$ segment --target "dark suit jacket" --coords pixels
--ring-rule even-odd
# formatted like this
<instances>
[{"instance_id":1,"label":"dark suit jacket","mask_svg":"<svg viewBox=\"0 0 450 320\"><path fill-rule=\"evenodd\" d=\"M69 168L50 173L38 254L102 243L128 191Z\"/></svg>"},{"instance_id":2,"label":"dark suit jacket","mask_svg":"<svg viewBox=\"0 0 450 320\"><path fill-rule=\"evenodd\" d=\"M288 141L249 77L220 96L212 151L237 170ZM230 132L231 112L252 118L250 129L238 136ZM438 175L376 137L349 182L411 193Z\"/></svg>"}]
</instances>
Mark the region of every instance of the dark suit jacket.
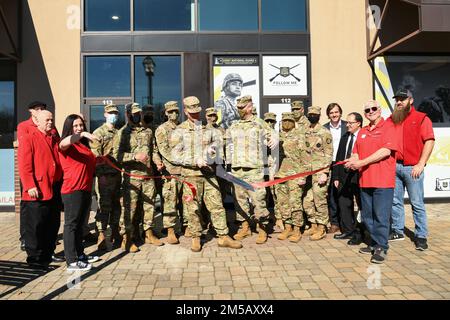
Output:
<instances>
[{"instance_id":1,"label":"dark suit jacket","mask_svg":"<svg viewBox=\"0 0 450 320\"><path fill-rule=\"evenodd\" d=\"M346 126L347 122L343 120L341 120L341 138L345 135L347 131L347 127ZM330 130L330 122L327 123L323 126L329 130Z\"/></svg>"},{"instance_id":2,"label":"dark suit jacket","mask_svg":"<svg viewBox=\"0 0 450 320\"><path fill-rule=\"evenodd\" d=\"M334 181L339 180L339 185L338 192L345 184L350 183L358 184L359 175L358 171L350 170L346 169L343 165L338 165L333 168L332 178L331 181L332 185L334 185ZM346 146L350 136L350 135L347 131L344 136L341 138L336 157L336 162L344 160L346 155Z\"/></svg>"}]
</instances>

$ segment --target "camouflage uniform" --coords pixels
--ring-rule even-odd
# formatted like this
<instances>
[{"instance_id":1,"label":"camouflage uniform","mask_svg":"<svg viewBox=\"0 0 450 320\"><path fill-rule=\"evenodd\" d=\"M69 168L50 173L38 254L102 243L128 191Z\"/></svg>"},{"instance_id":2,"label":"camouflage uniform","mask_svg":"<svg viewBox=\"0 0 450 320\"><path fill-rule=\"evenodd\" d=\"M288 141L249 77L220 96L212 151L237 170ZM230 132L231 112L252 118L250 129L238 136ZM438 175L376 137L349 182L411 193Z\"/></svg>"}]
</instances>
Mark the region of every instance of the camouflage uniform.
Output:
<instances>
[{"instance_id":1,"label":"camouflage uniform","mask_svg":"<svg viewBox=\"0 0 450 320\"><path fill-rule=\"evenodd\" d=\"M303 113L300 118L296 121L296 128L300 128L304 133L310 125L310 123L306 116ZM291 111L294 112L299 112L304 113L304 106L303 101L293 101L291 104Z\"/></svg>"},{"instance_id":2,"label":"camouflage uniform","mask_svg":"<svg viewBox=\"0 0 450 320\"><path fill-rule=\"evenodd\" d=\"M178 217L183 225L187 226L188 222L185 211L183 217L181 217L181 213L178 208L181 203L182 187L182 183L176 179L163 179L163 186L162 190L163 200L163 224L164 228L170 228L175 226L177 218ZM170 144L171 136L178 124L169 120L157 127L155 134L158 149L167 172L172 176L180 177L181 171L181 167L174 164L172 157L172 149ZM166 103L165 111L179 110L176 101L170 101Z\"/></svg>"},{"instance_id":3,"label":"camouflage uniform","mask_svg":"<svg viewBox=\"0 0 450 320\"><path fill-rule=\"evenodd\" d=\"M239 114L236 107L235 97L224 95L214 103L214 107L218 114L218 118L219 122L218 125L227 130L231 125L233 123L239 120ZM227 75L224 79L221 90L225 92L229 82L234 81L239 81L243 84L243 78L238 74L232 73Z\"/></svg>"},{"instance_id":4,"label":"camouflage uniform","mask_svg":"<svg viewBox=\"0 0 450 320\"><path fill-rule=\"evenodd\" d=\"M114 157L122 166L125 171L133 175L138 175L153 176L152 162L160 164L161 160L159 156L152 129L133 125L129 123L120 129L114 139L113 148L113 153ZM152 225L155 208L154 204L155 198L155 183L153 179L148 179L136 177L131 177L124 174L122 186L123 208L120 220L121 234L133 234L138 217L138 205L142 205L144 214L144 230L150 229ZM149 158L145 164L134 159L137 153L145 153ZM133 105L132 113L136 113L135 108L140 111L140 108Z\"/></svg>"},{"instance_id":5,"label":"camouflage uniform","mask_svg":"<svg viewBox=\"0 0 450 320\"><path fill-rule=\"evenodd\" d=\"M328 175L328 182L330 179L329 175L330 169L328 168L308 177L305 189L306 194L303 201L303 206L309 222L327 226L329 219L327 201L327 195L328 183L321 185L318 182L320 175L324 174ZM332 136L329 130L318 123L313 127L309 127L305 133L306 139L306 144L308 156L307 167L307 171L311 171L331 165L332 161L333 151ZM320 107L310 107L308 114L313 113L320 114Z\"/></svg>"},{"instance_id":6,"label":"camouflage uniform","mask_svg":"<svg viewBox=\"0 0 450 320\"><path fill-rule=\"evenodd\" d=\"M279 155L274 152L270 152L272 153L268 157L268 162L267 166L268 174L265 175L268 176L269 180L274 180L275 174L278 168ZM278 202L277 197L275 190L275 185L268 187L268 191L272 196L274 207L275 220L282 220L281 211L278 206ZM264 120L271 128L275 130L276 120L276 114L268 112L264 114ZM274 122L271 124L268 122L270 121ZM270 196L268 193L268 198ZM281 133L280 136L281 139Z\"/></svg>"},{"instance_id":7,"label":"camouflage uniform","mask_svg":"<svg viewBox=\"0 0 450 320\"><path fill-rule=\"evenodd\" d=\"M280 133L280 167L274 178L282 178L302 172L307 171L306 160L306 153L305 138L300 128L295 128L290 131ZM299 178L294 180L290 180L276 185L276 193L278 204L277 208L280 212L284 223L300 227L304 225L303 216L303 210L302 201L303 187L298 183L305 182L305 178ZM283 114L283 120L289 119L295 121L290 112L288 117Z\"/></svg>"},{"instance_id":8,"label":"camouflage uniform","mask_svg":"<svg viewBox=\"0 0 450 320\"><path fill-rule=\"evenodd\" d=\"M264 182L264 165L267 160L267 140L275 133L266 122L253 116L247 120L240 120L232 125L226 132L226 161L231 164L233 175L249 183ZM248 220L251 208L248 200L250 199L253 206L256 220L262 224L267 224L267 219L269 215L266 203L266 192L265 188L258 188L253 192L247 190L240 186L235 185L235 206L237 213L236 220L240 222ZM251 102L251 97L242 97L239 103L244 105L247 100Z\"/></svg>"},{"instance_id":9,"label":"camouflage uniform","mask_svg":"<svg viewBox=\"0 0 450 320\"><path fill-rule=\"evenodd\" d=\"M195 198L191 201L185 203L185 209L188 215L188 225L193 238L199 238L202 232L201 217L201 212L202 204L204 203L211 216L210 216L212 224L218 236L226 236L229 232L226 219L226 214L221 200L221 196L217 180L211 167L200 169L197 164L198 159L208 160L208 164L212 165L215 155L207 152L210 146L219 152L222 145L220 137L215 130L206 129L204 125L199 122L194 124L189 119L178 125L171 137L172 154L177 156L172 157L175 163L181 166L181 174L184 180L195 186L197 194ZM198 99L194 97L189 97L184 99L187 110L193 113L202 111L198 103ZM182 191L184 195L192 195L191 191L185 183Z\"/></svg>"},{"instance_id":10,"label":"camouflage uniform","mask_svg":"<svg viewBox=\"0 0 450 320\"><path fill-rule=\"evenodd\" d=\"M98 232L105 232L109 223L112 230L117 231L119 226L119 222L121 211L120 200L119 196L122 177L120 172L106 164L96 165L96 190L98 198L99 209L95 218ZM113 139L117 132L116 128L111 128L105 123L92 133L100 139L97 143L96 141L90 143L92 152L98 157L103 156L108 156L111 161L116 162L112 157L113 145Z\"/></svg>"}]
</instances>

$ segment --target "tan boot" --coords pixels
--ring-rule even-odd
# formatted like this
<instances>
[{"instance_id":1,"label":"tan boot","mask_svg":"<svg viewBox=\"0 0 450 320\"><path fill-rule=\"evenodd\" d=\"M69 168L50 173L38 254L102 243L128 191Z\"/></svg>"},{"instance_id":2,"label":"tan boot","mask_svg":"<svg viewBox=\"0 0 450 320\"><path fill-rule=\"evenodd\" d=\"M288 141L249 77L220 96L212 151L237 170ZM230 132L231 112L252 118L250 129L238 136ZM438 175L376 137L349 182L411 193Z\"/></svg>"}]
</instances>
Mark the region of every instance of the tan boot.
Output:
<instances>
[{"instance_id":1,"label":"tan boot","mask_svg":"<svg viewBox=\"0 0 450 320\"><path fill-rule=\"evenodd\" d=\"M169 244L179 244L179 242L178 238L177 238L173 227L169 227L171 228L168 228L168 232L167 241Z\"/></svg>"},{"instance_id":2,"label":"tan boot","mask_svg":"<svg viewBox=\"0 0 450 320\"><path fill-rule=\"evenodd\" d=\"M237 234L235 234L233 238L238 241L243 240L243 239L252 235L250 227L248 221L243 221L241 227L239 230Z\"/></svg>"},{"instance_id":3,"label":"tan boot","mask_svg":"<svg viewBox=\"0 0 450 320\"><path fill-rule=\"evenodd\" d=\"M191 251L196 252L200 252L201 250L201 246L200 237L193 237L192 240Z\"/></svg>"},{"instance_id":4,"label":"tan boot","mask_svg":"<svg viewBox=\"0 0 450 320\"><path fill-rule=\"evenodd\" d=\"M218 246L221 247L226 247L235 249L239 249L242 248L242 245L240 241L233 240L232 238L227 235L223 235L225 236L219 236L218 242Z\"/></svg>"},{"instance_id":5,"label":"tan boot","mask_svg":"<svg viewBox=\"0 0 450 320\"><path fill-rule=\"evenodd\" d=\"M124 234L121 246L122 251L130 252L131 253L135 253L139 251L139 248L132 242L130 237L128 234Z\"/></svg>"},{"instance_id":6,"label":"tan boot","mask_svg":"<svg viewBox=\"0 0 450 320\"><path fill-rule=\"evenodd\" d=\"M320 240L326 237L326 228L324 225L320 224L319 223L315 233L311 234L310 239L311 241L315 241Z\"/></svg>"},{"instance_id":7,"label":"tan boot","mask_svg":"<svg viewBox=\"0 0 450 320\"><path fill-rule=\"evenodd\" d=\"M311 235L315 233L317 229L317 224L313 223L312 223L310 228L307 230L305 230L304 235Z\"/></svg>"},{"instance_id":8,"label":"tan boot","mask_svg":"<svg viewBox=\"0 0 450 320\"><path fill-rule=\"evenodd\" d=\"M162 246L164 243L159 240L153 233L151 229L149 229L145 231L145 243L154 245L155 246Z\"/></svg>"},{"instance_id":9,"label":"tan boot","mask_svg":"<svg viewBox=\"0 0 450 320\"><path fill-rule=\"evenodd\" d=\"M302 237L302 235L300 231L300 227L296 226L294 226L294 229L292 233L288 238L289 241L292 242L296 243L300 241Z\"/></svg>"},{"instance_id":10,"label":"tan boot","mask_svg":"<svg viewBox=\"0 0 450 320\"><path fill-rule=\"evenodd\" d=\"M185 231L184 236L189 238L192 237L192 234L189 227L186 227Z\"/></svg>"},{"instance_id":11,"label":"tan boot","mask_svg":"<svg viewBox=\"0 0 450 320\"><path fill-rule=\"evenodd\" d=\"M122 241L122 236L121 236L118 228L115 228L111 227L111 232L110 243L112 243L114 247L115 245L116 247L120 245Z\"/></svg>"},{"instance_id":12,"label":"tan boot","mask_svg":"<svg viewBox=\"0 0 450 320\"><path fill-rule=\"evenodd\" d=\"M107 249L106 243L106 239L105 234L103 231L100 231L98 235L97 244L98 250L100 250L102 251Z\"/></svg>"},{"instance_id":13,"label":"tan boot","mask_svg":"<svg viewBox=\"0 0 450 320\"><path fill-rule=\"evenodd\" d=\"M282 240L286 240L292 233L292 226L290 224L286 224L284 228L285 228L283 232L282 233L278 235L277 239Z\"/></svg>"},{"instance_id":14,"label":"tan boot","mask_svg":"<svg viewBox=\"0 0 450 320\"><path fill-rule=\"evenodd\" d=\"M262 244L266 242L267 240L267 234L265 230L265 226L260 226L259 229L258 238L257 236L256 244Z\"/></svg>"},{"instance_id":15,"label":"tan boot","mask_svg":"<svg viewBox=\"0 0 450 320\"><path fill-rule=\"evenodd\" d=\"M136 245L135 244L135 243L131 241L130 247L129 250L130 253L135 253L139 251L139 247Z\"/></svg>"},{"instance_id":16,"label":"tan boot","mask_svg":"<svg viewBox=\"0 0 450 320\"><path fill-rule=\"evenodd\" d=\"M283 223L282 219L277 219L275 225L275 226L281 230L285 230L285 227Z\"/></svg>"}]
</instances>

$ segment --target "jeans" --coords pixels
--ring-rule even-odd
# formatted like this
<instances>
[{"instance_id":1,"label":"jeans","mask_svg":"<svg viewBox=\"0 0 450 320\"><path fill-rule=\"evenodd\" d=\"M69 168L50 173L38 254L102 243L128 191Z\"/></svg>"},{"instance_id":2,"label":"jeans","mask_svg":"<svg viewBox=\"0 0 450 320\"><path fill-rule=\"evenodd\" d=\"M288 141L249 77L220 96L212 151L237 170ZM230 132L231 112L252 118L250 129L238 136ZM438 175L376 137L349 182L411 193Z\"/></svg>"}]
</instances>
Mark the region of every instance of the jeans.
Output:
<instances>
[{"instance_id":1,"label":"jeans","mask_svg":"<svg viewBox=\"0 0 450 320\"><path fill-rule=\"evenodd\" d=\"M381 248L387 251L389 247L388 245L389 229L391 212L394 192L394 188L361 188L361 213L363 222L366 226L371 238L371 246L375 248Z\"/></svg>"},{"instance_id":2,"label":"jeans","mask_svg":"<svg viewBox=\"0 0 450 320\"><path fill-rule=\"evenodd\" d=\"M79 256L83 255L84 251L83 244L83 227L86 216L90 214L91 194L92 193L84 191L76 191L69 194L63 194L62 199L64 203L64 232L63 236L64 242L64 250L67 264L73 263L77 261Z\"/></svg>"},{"instance_id":3,"label":"jeans","mask_svg":"<svg viewBox=\"0 0 450 320\"><path fill-rule=\"evenodd\" d=\"M427 219L424 202L424 173L422 172L418 179L413 179L411 176L413 166L404 166L403 164L397 163L396 168L396 182L392 212L392 219L391 230L399 234L404 234L405 219L404 204L404 199L405 187L408 192L409 199L412 207L412 211L415 224L415 237L422 238L427 238L428 232L427 223Z\"/></svg>"}]
</instances>

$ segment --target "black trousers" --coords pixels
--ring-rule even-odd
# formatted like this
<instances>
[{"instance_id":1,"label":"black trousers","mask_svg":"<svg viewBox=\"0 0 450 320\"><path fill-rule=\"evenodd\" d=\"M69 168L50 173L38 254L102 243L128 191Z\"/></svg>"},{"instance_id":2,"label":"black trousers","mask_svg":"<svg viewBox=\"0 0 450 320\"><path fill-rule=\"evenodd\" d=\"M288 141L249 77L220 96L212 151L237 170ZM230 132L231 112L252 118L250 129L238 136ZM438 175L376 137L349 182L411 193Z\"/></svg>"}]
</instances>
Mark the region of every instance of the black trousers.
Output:
<instances>
[{"instance_id":1,"label":"black trousers","mask_svg":"<svg viewBox=\"0 0 450 320\"><path fill-rule=\"evenodd\" d=\"M83 242L83 227L86 216L90 213L90 209L92 198L90 192L82 191L76 191L69 194L63 194L62 198L64 205L64 231L63 235L64 243L64 251L67 264L69 264L77 261L79 256L80 256L84 253Z\"/></svg>"},{"instance_id":2,"label":"black trousers","mask_svg":"<svg viewBox=\"0 0 450 320\"><path fill-rule=\"evenodd\" d=\"M328 203L329 219L331 224L334 225L339 226L340 218L340 212L338 204L338 193L336 189L333 184L333 181L331 181L328 187Z\"/></svg>"},{"instance_id":3,"label":"black trousers","mask_svg":"<svg viewBox=\"0 0 450 320\"><path fill-rule=\"evenodd\" d=\"M348 182L344 185L340 190L338 198L338 204L340 212L340 218L341 232L346 233L355 232L357 224L357 221L354 212L354 199L356 199L357 205L361 209L360 189L358 184Z\"/></svg>"},{"instance_id":4,"label":"black trousers","mask_svg":"<svg viewBox=\"0 0 450 320\"><path fill-rule=\"evenodd\" d=\"M23 232L22 236L25 241L25 249L27 253L27 262L50 262L56 246L56 241L60 223L60 212L54 200L47 201L21 201L21 223L23 226Z\"/></svg>"}]
</instances>

